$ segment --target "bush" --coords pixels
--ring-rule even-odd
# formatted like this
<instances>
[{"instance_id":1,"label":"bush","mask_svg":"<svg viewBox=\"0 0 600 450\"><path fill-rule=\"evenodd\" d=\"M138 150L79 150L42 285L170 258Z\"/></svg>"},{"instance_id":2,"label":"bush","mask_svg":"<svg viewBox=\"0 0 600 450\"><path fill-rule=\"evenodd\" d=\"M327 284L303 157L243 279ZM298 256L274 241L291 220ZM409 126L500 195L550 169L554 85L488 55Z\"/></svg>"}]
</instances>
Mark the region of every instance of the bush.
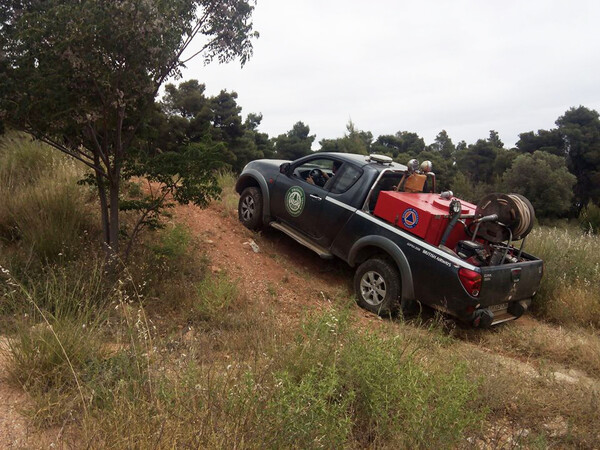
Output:
<instances>
[{"instance_id":1,"label":"bush","mask_svg":"<svg viewBox=\"0 0 600 450\"><path fill-rule=\"evenodd\" d=\"M315 372L322 373L325 379L334 380L339 384L333 393L339 393L339 397L330 399L331 409L345 403L351 407L345 410L343 418L350 415L352 426L352 438L363 446L395 445L402 447L446 447L460 440L464 431L479 422L483 417L482 411L472 411L469 406L471 400L475 399L477 384L467 379L465 366L457 363L450 371L432 367L425 369L408 356L407 345L398 338L387 338L371 333L361 333L351 327L345 314L340 315L328 313L308 325L284 360L287 366L282 371L286 378L294 379L298 385L304 385L306 377L310 380ZM343 435L346 421L341 419L337 432ZM337 377L332 377L329 371L334 371Z\"/></svg>"}]
</instances>

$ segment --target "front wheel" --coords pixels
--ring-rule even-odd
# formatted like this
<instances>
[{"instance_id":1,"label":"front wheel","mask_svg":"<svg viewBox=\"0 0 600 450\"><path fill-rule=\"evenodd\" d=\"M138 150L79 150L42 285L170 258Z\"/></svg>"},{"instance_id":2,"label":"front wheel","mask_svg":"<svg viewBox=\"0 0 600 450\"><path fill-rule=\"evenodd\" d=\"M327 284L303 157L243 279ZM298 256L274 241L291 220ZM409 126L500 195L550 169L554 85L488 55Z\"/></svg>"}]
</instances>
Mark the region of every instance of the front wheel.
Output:
<instances>
[{"instance_id":1,"label":"front wheel","mask_svg":"<svg viewBox=\"0 0 600 450\"><path fill-rule=\"evenodd\" d=\"M400 275L394 264L385 259L379 258L374 258L366 261L360 265L356 271L354 278L354 287L357 297L358 304L365 309L381 316L391 316L397 314L399 307L400 283Z\"/></svg>"},{"instance_id":2,"label":"front wheel","mask_svg":"<svg viewBox=\"0 0 600 450\"><path fill-rule=\"evenodd\" d=\"M263 202L261 191L256 187L248 187L241 193L238 205L238 216L241 223L246 227L252 230L257 230L261 228L263 224L262 218Z\"/></svg>"}]
</instances>

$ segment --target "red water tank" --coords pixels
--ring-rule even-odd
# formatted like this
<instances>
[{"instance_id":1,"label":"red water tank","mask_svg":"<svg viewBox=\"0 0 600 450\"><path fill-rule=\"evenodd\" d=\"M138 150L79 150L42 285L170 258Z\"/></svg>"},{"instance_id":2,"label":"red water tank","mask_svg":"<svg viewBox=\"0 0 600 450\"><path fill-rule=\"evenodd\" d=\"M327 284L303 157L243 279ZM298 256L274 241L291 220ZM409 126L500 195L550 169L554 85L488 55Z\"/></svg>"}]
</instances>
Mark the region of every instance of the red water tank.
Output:
<instances>
[{"instance_id":1,"label":"red water tank","mask_svg":"<svg viewBox=\"0 0 600 450\"><path fill-rule=\"evenodd\" d=\"M449 208L451 199L444 199L438 194L411 193L390 191L382 191L379 195L373 214L415 235L436 246L440 243L441 238L450 220ZM459 240L469 239L462 224L458 222L444 245L453 249ZM475 213L476 205L461 200L462 215L471 215ZM470 224L471 219L465 221Z\"/></svg>"}]
</instances>

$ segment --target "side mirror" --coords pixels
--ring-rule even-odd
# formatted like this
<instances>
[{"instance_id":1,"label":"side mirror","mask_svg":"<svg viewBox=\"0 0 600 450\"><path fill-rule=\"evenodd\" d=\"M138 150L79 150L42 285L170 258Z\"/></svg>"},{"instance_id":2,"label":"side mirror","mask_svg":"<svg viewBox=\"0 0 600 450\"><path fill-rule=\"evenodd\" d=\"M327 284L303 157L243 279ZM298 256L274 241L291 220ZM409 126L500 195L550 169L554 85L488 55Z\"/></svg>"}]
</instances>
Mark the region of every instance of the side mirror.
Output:
<instances>
[{"instance_id":1,"label":"side mirror","mask_svg":"<svg viewBox=\"0 0 600 450\"><path fill-rule=\"evenodd\" d=\"M280 173L287 175L289 175L290 163L288 162L280 165L279 169Z\"/></svg>"}]
</instances>

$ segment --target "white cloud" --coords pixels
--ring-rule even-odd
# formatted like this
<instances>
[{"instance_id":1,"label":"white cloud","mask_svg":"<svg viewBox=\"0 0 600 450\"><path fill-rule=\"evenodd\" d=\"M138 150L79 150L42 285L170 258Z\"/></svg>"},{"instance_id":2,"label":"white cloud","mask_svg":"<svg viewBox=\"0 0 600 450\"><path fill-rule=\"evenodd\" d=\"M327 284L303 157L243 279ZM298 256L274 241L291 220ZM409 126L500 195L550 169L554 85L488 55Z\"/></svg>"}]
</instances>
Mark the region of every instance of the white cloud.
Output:
<instances>
[{"instance_id":1,"label":"white cloud","mask_svg":"<svg viewBox=\"0 0 600 450\"><path fill-rule=\"evenodd\" d=\"M203 66L200 60L191 62L184 72L184 79L196 78L206 84L209 95L224 89L237 92L244 113L263 112L261 129L273 136L287 132L298 119L309 125L317 140L341 136L350 117L359 129L372 131L375 136L403 130L417 132L429 143L441 129L446 129L455 142L463 139L470 142L487 137L490 129L496 129L507 145L515 144L520 132L554 127L554 121L570 107L582 105L600 110L600 94L597 83L600 66L597 20L600 15L600 2L583 0L567 2L542 0L490 2L429 0L417 2L338 0L319 1L313 0L259 0L254 15L254 23L261 36L255 43L255 57L241 70L238 64Z\"/></svg>"}]
</instances>

